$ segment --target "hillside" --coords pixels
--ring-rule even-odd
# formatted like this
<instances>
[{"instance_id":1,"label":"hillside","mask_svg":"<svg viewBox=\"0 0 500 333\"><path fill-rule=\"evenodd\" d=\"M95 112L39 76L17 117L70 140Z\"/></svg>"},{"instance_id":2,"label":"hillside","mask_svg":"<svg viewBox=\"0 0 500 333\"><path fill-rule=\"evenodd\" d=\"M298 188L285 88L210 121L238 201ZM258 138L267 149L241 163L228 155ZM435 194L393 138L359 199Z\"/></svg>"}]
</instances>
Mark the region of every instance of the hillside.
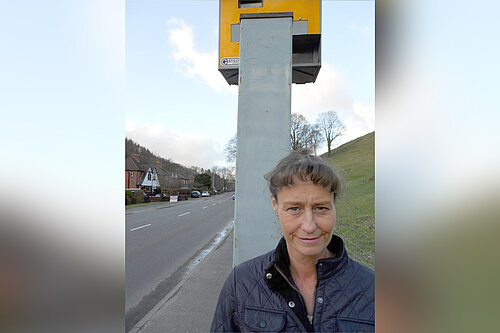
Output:
<instances>
[{"instance_id":1,"label":"hillside","mask_svg":"<svg viewBox=\"0 0 500 333\"><path fill-rule=\"evenodd\" d=\"M335 229L335 233L340 235L344 240L349 253L356 260L373 268L374 264L375 222L375 168L374 164L375 154L375 134L372 132L347 143L333 150L330 157L322 155L340 174L344 180L343 193L337 203L337 221Z\"/></svg>"},{"instance_id":2,"label":"hillside","mask_svg":"<svg viewBox=\"0 0 500 333\"><path fill-rule=\"evenodd\" d=\"M192 169L184 166L174 162L169 159L162 158L154 154L148 149L138 144L131 139L125 138L125 158L129 157L133 154L138 154L140 162L149 165L154 165L157 160L161 160L164 170L175 171L186 177L193 176L197 173Z\"/></svg>"}]
</instances>

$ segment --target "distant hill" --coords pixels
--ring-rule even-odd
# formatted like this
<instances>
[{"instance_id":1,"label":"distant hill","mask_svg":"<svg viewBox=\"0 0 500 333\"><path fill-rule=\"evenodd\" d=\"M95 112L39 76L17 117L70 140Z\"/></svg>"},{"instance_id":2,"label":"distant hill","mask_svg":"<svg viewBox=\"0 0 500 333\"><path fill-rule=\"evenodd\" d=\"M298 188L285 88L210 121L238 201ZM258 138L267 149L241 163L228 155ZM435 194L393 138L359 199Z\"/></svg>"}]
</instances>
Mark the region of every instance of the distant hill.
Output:
<instances>
[{"instance_id":1,"label":"distant hill","mask_svg":"<svg viewBox=\"0 0 500 333\"><path fill-rule=\"evenodd\" d=\"M325 153L322 157L339 172L344 179L344 190L336 205L337 211L337 223L334 231L344 239L350 255L355 259L373 268L374 264L375 209L375 164L375 133L372 132L342 145L333 150L329 159Z\"/></svg>"},{"instance_id":2,"label":"distant hill","mask_svg":"<svg viewBox=\"0 0 500 333\"><path fill-rule=\"evenodd\" d=\"M158 156L153 153L148 149L138 144L131 139L125 138L125 159L133 154L139 154L139 160L141 163L153 166L157 160L161 160L163 169L170 171L176 171L185 177L194 176L197 172L191 168L186 167L180 164L174 162L170 159L166 159L162 157Z\"/></svg>"}]
</instances>

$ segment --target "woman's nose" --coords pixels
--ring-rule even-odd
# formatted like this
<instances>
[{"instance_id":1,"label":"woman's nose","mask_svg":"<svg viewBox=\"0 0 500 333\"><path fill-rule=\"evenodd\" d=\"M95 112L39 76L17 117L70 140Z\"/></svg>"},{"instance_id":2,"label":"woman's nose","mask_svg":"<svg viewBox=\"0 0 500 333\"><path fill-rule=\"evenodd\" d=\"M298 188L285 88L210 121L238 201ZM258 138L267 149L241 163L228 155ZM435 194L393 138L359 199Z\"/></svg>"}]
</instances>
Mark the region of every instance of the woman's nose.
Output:
<instances>
[{"instance_id":1,"label":"woman's nose","mask_svg":"<svg viewBox=\"0 0 500 333\"><path fill-rule=\"evenodd\" d=\"M301 230L305 232L310 234L315 232L317 228L314 218L312 210L306 210L303 215L303 220L301 226Z\"/></svg>"}]
</instances>

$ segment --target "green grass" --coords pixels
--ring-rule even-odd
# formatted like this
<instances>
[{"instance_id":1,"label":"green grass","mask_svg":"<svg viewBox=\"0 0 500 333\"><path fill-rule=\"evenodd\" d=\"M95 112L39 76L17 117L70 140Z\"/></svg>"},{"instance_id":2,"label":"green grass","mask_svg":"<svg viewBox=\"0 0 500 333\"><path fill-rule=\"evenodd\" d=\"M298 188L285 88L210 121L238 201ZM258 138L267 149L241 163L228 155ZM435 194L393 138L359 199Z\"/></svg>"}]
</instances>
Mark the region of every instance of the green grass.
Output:
<instances>
[{"instance_id":1,"label":"green grass","mask_svg":"<svg viewBox=\"0 0 500 333\"><path fill-rule=\"evenodd\" d=\"M134 204L126 205L125 208L128 209L134 207L138 207L152 205L157 204L164 203L167 201L151 201L153 202L145 203ZM192 198L188 198L188 200L192 200Z\"/></svg>"},{"instance_id":2,"label":"green grass","mask_svg":"<svg viewBox=\"0 0 500 333\"><path fill-rule=\"evenodd\" d=\"M144 203L134 204L126 205L125 208L127 209L135 207L147 206L160 203L162 202L150 202L148 203Z\"/></svg>"},{"instance_id":3,"label":"green grass","mask_svg":"<svg viewBox=\"0 0 500 333\"><path fill-rule=\"evenodd\" d=\"M337 218L335 233L343 238L349 254L355 260L374 269L375 222L375 197L374 134L373 132L349 142L333 150L329 158L324 154L323 156L330 165L334 167L343 179L343 191L336 204Z\"/></svg>"}]
</instances>

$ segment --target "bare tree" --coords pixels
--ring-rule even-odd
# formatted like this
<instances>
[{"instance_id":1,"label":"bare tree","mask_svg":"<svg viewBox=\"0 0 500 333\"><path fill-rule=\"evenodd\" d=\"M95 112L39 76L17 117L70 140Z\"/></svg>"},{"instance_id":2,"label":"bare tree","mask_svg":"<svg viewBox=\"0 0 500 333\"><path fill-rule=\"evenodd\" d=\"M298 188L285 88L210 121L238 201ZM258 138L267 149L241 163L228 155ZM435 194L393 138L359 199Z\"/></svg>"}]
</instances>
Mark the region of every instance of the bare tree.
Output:
<instances>
[{"instance_id":1,"label":"bare tree","mask_svg":"<svg viewBox=\"0 0 500 333\"><path fill-rule=\"evenodd\" d=\"M203 172L202 168L201 168L197 166L191 166L190 168L191 172L195 175L200 173L204 173Z\"/></svg>"},{"instance_id":2,"label":"bare tree","mask_svg":"<svg viewBox=\"0 0 500 333\"><path fill-rule=\"evenodd\" d=\"M228 142L226 145L224 150L226 157L227 162L231 163L235 161L236 160L237 148L237 138L236 133Z\"/></svg>"},{"instance_id":3,"label":"bare tree","mask_svg":"<svg viewBox=\"0 0 500 333\"><path fill-rule=\"evenodd\" d=\"M230 180L234 180L234 176L230 168L226 167L222 167L221 169L220 167L220 171L223 183L223 190L226 190L228 186Z\"/></svg>"},{"instance_id":4,"label":"bare tree","mask_svg":"<svg viewBox=\"0 0 500 333\"><path fill-rule=\"evenodd\" d=\"M291 130L290 134L292 150L296 150L304 148L304 143L308 125L307 121L303 115L294 112L291 116Z\"/></svg>"},{"instance_id":5,"label":"bare tree","mask_svg":"<svg viewBox=\"0 0 500 333\"><path fill-rule=\"evenodd\" d=\"M310 128L310 132L309 136L310 140L309 146L310 151L315 155L317 154L317 150L318 148L324 140L320 129L317 125L311 125Z\"/></svg>"},{"instance_id":6,"label":"bare tree","mask_svg":"<svg viewBox=\"0 0 500 333\"><path fill-rule=\"evenodd\" d=\"M226 167L213 166L211 169L212 171L212 185L218 190L223 190L227 187L228 175L230 172L228 168Z\"/></svg>"},{"instance_id":7,"label":"bare tree","mask_svg":"<svg viewBox=\"0 0 500 333\"><path fill-rule=\"evenodd\" d=\"M221 170L222 175L223 179L227 180L234 179L234 174L232 169L234 168L230 167L222 167Z\"/></svg>"},{"instance_id":8,"label":"bare tree","mask_svg":"<svg viewBox=\"0 0 500 333\"><path fill-rule=\"evenodd\" d=\"M294 112L291 116L291 128L290 135L292 150L306 150L310 152L315 154L318 147L322 143L322 138L320 130L314 125L309 124L305 117L302 115Z\"/></svg>"},{"instance_id":9,"label":"bare tree","mask_svg":"<svg viewBox=\"0 0 500 333\"><path fill-rule=\"evenodd\" d=\"M328 111L319 114L317 121L317 125L319 129L322 133L327 144L328 151L327 155L330 156L332 142L337 138L343 134L345 128L343 124L335 111Z\"/></svg>"}]
</instances>

